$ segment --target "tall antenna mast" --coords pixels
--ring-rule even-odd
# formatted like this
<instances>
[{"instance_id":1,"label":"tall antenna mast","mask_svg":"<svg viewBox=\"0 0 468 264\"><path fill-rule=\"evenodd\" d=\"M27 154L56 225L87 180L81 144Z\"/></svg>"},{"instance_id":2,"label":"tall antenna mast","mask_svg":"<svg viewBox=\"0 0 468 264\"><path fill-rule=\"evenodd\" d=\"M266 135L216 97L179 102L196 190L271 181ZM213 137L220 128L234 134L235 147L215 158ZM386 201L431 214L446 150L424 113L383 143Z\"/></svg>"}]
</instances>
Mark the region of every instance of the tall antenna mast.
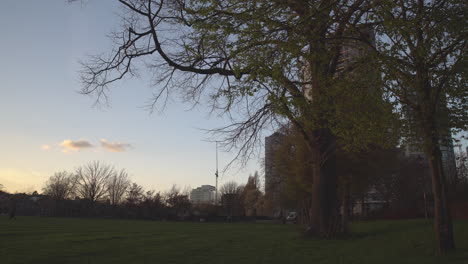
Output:
<instances>
[{"instance_id":1,"label":"tall antenna mast","mask_svg":"<svg viewBox=\"0 0 468 264\"><path fill-rule=\"evenodd\" d=\"M216 178L215 195L215 205L217 205L218 195L218 141L216 141L216 170L215 174Z\"/></svg>"}]
</instances>

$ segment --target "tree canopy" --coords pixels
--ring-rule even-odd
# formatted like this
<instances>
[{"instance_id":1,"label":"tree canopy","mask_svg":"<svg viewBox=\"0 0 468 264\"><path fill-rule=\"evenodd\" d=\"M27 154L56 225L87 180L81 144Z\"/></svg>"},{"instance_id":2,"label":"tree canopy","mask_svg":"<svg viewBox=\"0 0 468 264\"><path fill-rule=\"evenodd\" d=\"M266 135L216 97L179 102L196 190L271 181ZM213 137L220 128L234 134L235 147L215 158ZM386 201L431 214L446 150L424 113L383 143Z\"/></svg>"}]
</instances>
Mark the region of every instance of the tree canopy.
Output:
<instances>
[{"instance_id":1,"label":"tree canopy","mask_svg":"<svg viewBox=\"0 0 468 264\"><path fill-rule=\"evenodd\" d=\"M421 134L425 151L431 162L437 215L447 209L440 153L440 135L453 128L460 130L467 130L466 47L466 2L461 0L420 0L402 1L380 0L313 0L264 1L256 0L118 0L124 8L120 30L110 35L116 45L108 54L92 57L84 64L82 73L83 93L97 95L98 99L106 98L109 85L127 76L134 75L137 68L143 67L154 75L155 90L152 107L163 106L174 92L193 104L208 103L214 111L219 111L232 118L230 125L210 130L216 135L221 135L225 146L229 148L236 147L243 161L248 160L263 138L260 132L265 128L292 125L312 152L312 224L318 233L328 236L335 232L338 216L336 158L337 145L347 151L353 152L373 146L394 146L399 138L399 114L407 117L416 132ZM442 230L451 230L451 220L447 215ZM238 113L235 118L231 114L234 110Z\"/></svg>"},{"instance_id":2,"label":"tree canopy","mask_svg":"<svg viewBox=\"0 0 468 264\"><path fill-rule=\"evenodd\" d=\"M370 89L381 90L374 75L365 74L372 65L355 60L367 69L359 74L359 78L338 78L346 63L348 72L354 70L350 62L343 63L343 42L354 49L364 49L357 43L348 39L353 26L360 27L368 22L363 18L368 8L366 1L188 1L182 0L152 1L120 0L125 9L121 30L111 35L117 45L109 54L93 57L85 64L82 72L83 94L95 93L99 98L106 99L108 86L113 82L133 74L143 61L147 70L154 74L156 87L152 106L164 106L167 98L176 92L191 103L207 103L216 111L220 111L233 119L228 126L211 130L215 134L223 139L226 147L238 147L240 156L247 160L262 139L260 131L264 128L276 128L291 121L305 138L311 138L310 130L320 126L330 127L344 143L354 147L365 147L376 140L389 122L382 122L375 126L370 125L390 118L389 106L381 106L382 92L367 93ZM356 88L352 93L342 87L351 85L350 79ZM375 105L372 112L357 106ZM341 100L343 106L337 108L336 100ZM316 86L313 92L306 87ZM230 114L234 110L237 114L235 118ZM326 118L329 122L318 122Z\"/></svg>"}]
</instances>

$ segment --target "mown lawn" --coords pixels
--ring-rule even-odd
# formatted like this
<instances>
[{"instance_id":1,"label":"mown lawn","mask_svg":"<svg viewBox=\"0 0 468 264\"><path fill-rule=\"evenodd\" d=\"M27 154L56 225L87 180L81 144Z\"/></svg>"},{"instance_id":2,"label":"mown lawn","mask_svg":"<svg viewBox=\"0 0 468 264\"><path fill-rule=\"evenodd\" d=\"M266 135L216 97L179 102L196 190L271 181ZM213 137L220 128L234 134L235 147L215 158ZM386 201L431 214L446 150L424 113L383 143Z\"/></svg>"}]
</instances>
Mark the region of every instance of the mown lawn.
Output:
<instances>
[{"instance_id":1,"label":"mown lawn","mask_svg":"<svg viewBox=\"0 0 468 264\"><path fill-rule=\"evenodd\" d=\"M284 225L253 223L187 223L92 219L20 217L15 221L10 221L5 217L0 217L0 263L173 263L266 263L270 264L277 263L342 263L346 264L359 263L370 263L374 264L387 263L397 264L404 263L468 263L468 221L456 221L455 226L457 251L445 257L433 257L433 236L431 222L422 220L362 222L351 225L352 235L347 238L331 240L306 239L301 236L294 225Z\"/></svg>"}]
</instances>

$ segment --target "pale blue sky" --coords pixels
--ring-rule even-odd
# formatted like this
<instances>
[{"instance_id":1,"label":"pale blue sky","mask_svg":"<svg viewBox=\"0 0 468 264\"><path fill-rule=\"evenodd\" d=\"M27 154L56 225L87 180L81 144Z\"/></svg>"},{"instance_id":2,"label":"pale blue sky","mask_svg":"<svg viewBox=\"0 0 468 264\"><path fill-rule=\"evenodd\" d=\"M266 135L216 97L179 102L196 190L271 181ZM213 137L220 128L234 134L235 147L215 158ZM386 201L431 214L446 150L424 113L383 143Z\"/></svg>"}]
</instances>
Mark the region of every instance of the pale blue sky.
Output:
<instances>
[{"instance_id":1,"label":"pale blue sky","mask_svg":"<svg viewBox=\"0 0 468 264\"><path fill-rule=\"evenodd\" d=\"M0 182L10 191L24 191L41 190L43 184L50 175L59 170L72 170L76 167L92 160L100 160L121 168L126 168L133 180L148 189L165 190L172 184L195 187L204 184L214 184L215 144L203 141L207 136L200 128L214 128L223 124L221 119L207 116L208 110L203 108L187 111L190 106L173 100L163 114L151 114L142 108L151 96L149 81L144 79L130 79L114 85L110 97L110 107L93 108L94 98L76 93L81 88L78 80L79 62L87 55L96 54L107 50L112 46L106 35L119 24L117 1L107 0L87 1L83 4L67 4L65 0L30 1L2 0L0 11L0 92L0 147ZM241 171L230 170L220 178L220 184L229 180L246 181L248 174L261 169L257 158ZM63 154L64 148L58 145L65 140L86 140L99 147ZM112 143L119 142L133 145L124 152L110 152L100 147L100 138ZM234 153L220 153L220 168L233 157ZM45 145L50 146L48 150L41 149Z\"/></svg>"}]
</instances>

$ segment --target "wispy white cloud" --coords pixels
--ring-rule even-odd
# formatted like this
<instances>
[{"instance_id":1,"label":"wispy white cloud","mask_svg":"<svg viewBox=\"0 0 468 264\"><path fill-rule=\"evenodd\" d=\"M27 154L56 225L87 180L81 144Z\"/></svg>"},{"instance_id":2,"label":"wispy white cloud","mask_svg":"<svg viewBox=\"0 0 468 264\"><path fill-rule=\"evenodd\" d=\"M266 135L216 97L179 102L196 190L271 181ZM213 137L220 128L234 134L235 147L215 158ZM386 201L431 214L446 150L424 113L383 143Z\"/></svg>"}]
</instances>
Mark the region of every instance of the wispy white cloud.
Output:
<instances>
[{"instance_id":1,"label":"wispy white cloud","mask_svg":"<svg viewBox=\"0 0 468 264\"><path fill-rule=\"evenodd\" d=\"M113 152L124 152L132 148L132 145L127 143L115 142L108 142L108 141L104 139L100 139L101 145L101 147L108 151Z\"/></svg>"},{"instance_id":2,"label":"wispy white cloud","mask_svg":"<svg viewBox=\"0 0 468 264\"><path fill-rule=\"evenodd\" d=\"M94 148L94 145L89 142L90 141L84 140L79 140L75 141L71 140L64 140L59 144L63 149L62 151L65 153L71 153L69 152L79 151L83 149L87 149Z\"/></svg>"}]
</instances>

